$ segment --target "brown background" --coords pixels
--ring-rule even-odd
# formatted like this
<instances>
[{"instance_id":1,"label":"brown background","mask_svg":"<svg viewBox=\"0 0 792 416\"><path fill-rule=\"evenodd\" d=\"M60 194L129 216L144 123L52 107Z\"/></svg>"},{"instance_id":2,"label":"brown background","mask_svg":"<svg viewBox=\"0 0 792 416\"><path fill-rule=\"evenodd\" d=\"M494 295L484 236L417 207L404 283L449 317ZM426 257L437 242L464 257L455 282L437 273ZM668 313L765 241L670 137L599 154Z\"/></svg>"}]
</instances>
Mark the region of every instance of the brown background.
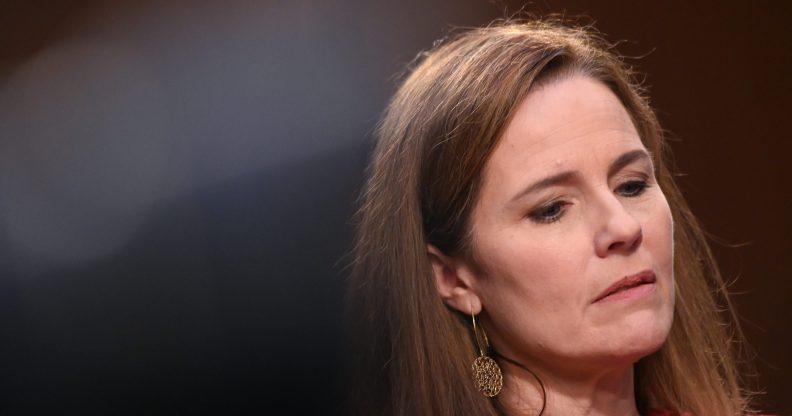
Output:
<instances>
[{"instance_id":1,"label":"brown background","mask_svg":"<svg viewBox=\"0 0 792 416\"><path fill-rule=\"evenodd\" d=\"M345 253L352 237L349 222L375 122L395 86L392 77L420 51L454 26L476 26L518 11L586 16L644 73L659 115L672 140L684 192L712 238L713 246L732 287L748 340L757 353L758 385L766 389L760 408L782 414L792 413L790 389L792 321L787 307L792 299L790 169L791 10L788 2L624 2L545 1L529 3L475 0L377 2L363 1L69 1L5 1L0 4L0 327L4 336L0 351L0 409L21 413L268 413L281 406L295 414L340 413L341 317Z\"/></svg>"},{"instance_id":2,"label":"brown background","mask_svg":"<svg viewBox=\"0 0 792 416\"><path fill-rule=\"evenodd\" d=\"M749 344L756 350L760 385L767 389L762 408L786 414L792 411L789 377L792 365L789 352L792 345L792 318L789 307L792 296L791 262L787 253L792 245L792 173L788 167L792 136L785 123L792 111L789 97L792 92L792 35L788 24L792 11L786 2L702 2L628 2L594 5L565 3L569 13L585 12L597 18L597 26L613 41L628 39L619 49L625 54L644 57L634 62L646 74L654 105L664 126L675 140L672 144L686 197L708 232L725 277L735 282L731 288Z\"/></svg>"}]
</instances>

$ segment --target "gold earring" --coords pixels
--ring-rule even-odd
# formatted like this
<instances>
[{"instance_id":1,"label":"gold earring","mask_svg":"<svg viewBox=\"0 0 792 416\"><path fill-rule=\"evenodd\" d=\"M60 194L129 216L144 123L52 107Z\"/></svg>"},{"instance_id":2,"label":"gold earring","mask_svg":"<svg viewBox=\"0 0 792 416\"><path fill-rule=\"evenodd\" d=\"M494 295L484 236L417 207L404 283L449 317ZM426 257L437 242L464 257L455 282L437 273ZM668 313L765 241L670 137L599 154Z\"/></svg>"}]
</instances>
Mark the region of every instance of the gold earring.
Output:
<instances>
[{"instance_id":1,"label":"gold earring","mask_svg":"<svg viewBox=\"0 0 792 416\"><path fill-rule=\"evenodd\" d=\"M488 339L482 327L481 331L483 335L485 345L483 349L480 341L475 319L475 315L471 314L474 334L478 348L481 355L475 359L472 365L473 375L474 381L479 391L485 396L491 398L499 394L502 388L503 379L501 370L496 362L485 354L485 350L488 350L489 346Z\"/></svg>"}]
</instances>

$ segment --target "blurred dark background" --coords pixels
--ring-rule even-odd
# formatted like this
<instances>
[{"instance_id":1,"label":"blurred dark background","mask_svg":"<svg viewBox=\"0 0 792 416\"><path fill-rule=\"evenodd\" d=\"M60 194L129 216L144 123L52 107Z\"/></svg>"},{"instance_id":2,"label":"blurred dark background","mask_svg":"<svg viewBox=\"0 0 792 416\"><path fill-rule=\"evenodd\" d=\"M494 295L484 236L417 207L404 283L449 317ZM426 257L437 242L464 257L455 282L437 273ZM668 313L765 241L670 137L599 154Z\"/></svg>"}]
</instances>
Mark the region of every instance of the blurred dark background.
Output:
<instances>
[{"instance_id":1,"label":"blurred dark background","mask_svg":"<svg viewBox=\"0 0 792 416\"><path fill-rule=\"evenodd\" d=\"M158 414L241 413L341 414L343 349L341 323L344 271L352 233L350 222L375 123L395 85L395 77L416 54L454 27L478 26L516 12L584 14L641 70L674 148L684 191L715 242L714 249L732 286L748 339L757 354L762 409L786 414L792 411L789 393L792 284L790 170L791 9L788 2L614 2L442 0L386 2L349 1L70 1L0 1L0 388L0 413Z\"/></svg>"}]
</instances>

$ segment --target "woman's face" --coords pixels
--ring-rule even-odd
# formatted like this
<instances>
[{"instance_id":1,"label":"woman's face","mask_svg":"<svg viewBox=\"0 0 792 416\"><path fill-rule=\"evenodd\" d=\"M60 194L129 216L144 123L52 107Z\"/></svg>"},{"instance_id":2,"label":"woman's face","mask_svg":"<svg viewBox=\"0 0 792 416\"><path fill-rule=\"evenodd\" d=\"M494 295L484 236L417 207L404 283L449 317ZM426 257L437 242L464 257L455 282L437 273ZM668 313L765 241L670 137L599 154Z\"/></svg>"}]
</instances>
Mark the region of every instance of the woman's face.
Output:
<instances>
[{"instance_id":1,"label":"woman's face","mask_svg":"<svg viewBox=\"0 0 792 416\"><path fill-rule=\"evenodd\" d=\"M482 321L495 348L539 369L580 375L582 370L601 371L604 367L627 365L661 347L671 327L674 303L672 221L669 206L655 179L652 162L624 106L604 84L580 75L553 81L530 93L520 105L485 168L479 199L471 215L473 249L478 267L471 267L471 288L483 308ZM621 282L630 288L602 298L614 284Z\"/></svg>"}]
</instances>

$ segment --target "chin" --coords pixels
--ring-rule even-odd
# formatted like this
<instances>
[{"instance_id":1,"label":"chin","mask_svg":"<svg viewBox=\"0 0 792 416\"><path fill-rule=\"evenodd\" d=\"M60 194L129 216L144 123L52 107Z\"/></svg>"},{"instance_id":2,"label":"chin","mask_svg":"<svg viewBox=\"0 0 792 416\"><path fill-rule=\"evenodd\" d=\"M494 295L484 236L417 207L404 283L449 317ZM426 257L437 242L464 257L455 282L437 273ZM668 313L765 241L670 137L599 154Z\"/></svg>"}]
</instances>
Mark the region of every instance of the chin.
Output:
<instances>
[{"instance_id":1,"label":"chin","mask_svg":"<svg viewBox=\"0 0 792 416\"><path fill-rule=\"evenodd\" d=\"M662 347L669 335L672 323L672 314L668 314L669 316L658 317L656 316L649 320L638 320L625 331L621 340L614 345L615 349L613 352L615 356L619 356L626 363L633 363L657 351Z\"/></svg>"},{"instance_id":2,"label":"chin","mask_svg":"<svg viewBox=\"0 0 792 416\"><path fill-rule=\"evenodd\" d=\"M636 319L629 321L630 325L621 325L617 328L613 328L608 334L601 333L598 337L589 339L581 344L574 352L570 351L557 357L562 366L568 370L575 369L581 371L601 372L628 368L640 360L658 351L664 344L669 334L671 326L671 319L658 319L649 320Z\"/></svg>"},{"instance_id":3,"label":"chin","mask_svg":"<svg viewBox=\"0 0 792 416\"><path fill-rule=\"evenodd\" d=\"M669 335L673 320L673 308L666 304L658 307L632 311L623 315L620 319L612 322L605 327L600 327L595 337L589 339L587 343L591 349L591 358L600 363L611 363L607 366L627 366L657 351L662 347Z\"/></svg>"}]
</instances>

